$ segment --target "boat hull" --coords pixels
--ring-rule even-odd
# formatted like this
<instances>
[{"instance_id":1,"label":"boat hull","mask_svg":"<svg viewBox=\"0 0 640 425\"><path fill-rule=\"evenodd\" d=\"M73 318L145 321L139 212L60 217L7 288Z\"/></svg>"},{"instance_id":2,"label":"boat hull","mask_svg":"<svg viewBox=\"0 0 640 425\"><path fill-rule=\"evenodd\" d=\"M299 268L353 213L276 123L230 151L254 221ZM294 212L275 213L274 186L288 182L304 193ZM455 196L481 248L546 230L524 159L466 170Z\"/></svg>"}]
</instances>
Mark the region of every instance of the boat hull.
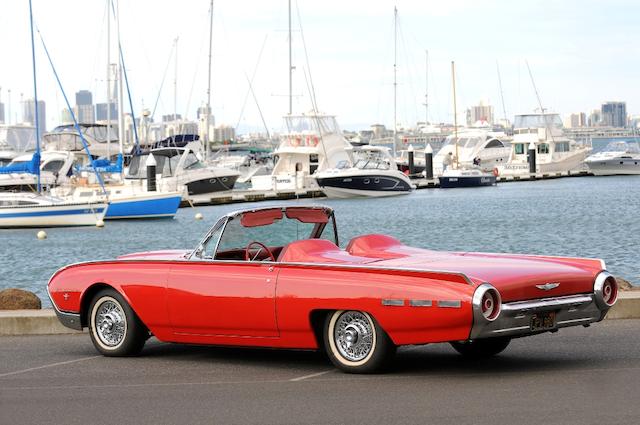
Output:
<instances>
[{"instance_id":1,"label":"boat hull","mask_svg":"<svg viewBox=\"0 0 640 425\"><path fill-rule=\"evenodd\" d=\"M365 197L383 197L403 195L410 193L414 188L408 182L398 177L387 176L383 175L366 175L360 176L355 175L351 176L316 177L318 184L328 197L342 198Z\"/></svg>"},{"instance_id":2,"label":"boat hull","mask_svg":"<svg viewBox=\"0 0 640 425\"><path fill-rule=\"evenodd\" d=\"M636 158L616 158L614 159L610 159L598 161L587 161L585 162L590 172L597 176L616 175L640 175L640 159Z\"/></svg>"},{"instance_id":3,"label":"boat hull","mask_svg":"<svg viewBox=\"0 0 640 425\"><path fill-rule=\"evenodd\" d=\"M239 175L229 175L227 176L208 178L191 181L186 184L188 192L188 195L200 195L210 193L214 193L232 190Z\"/></svg>"},{"instance_id":4,"label":"boat hull","mask_svg":"<svg viewBox=\"0 0 640 425\"><path fill-rule=\"evenodd\" d=\"M105 214L108 210L107 203L86 204L88 203L64 203L56 205L49 205L6 207L0 208L0 228L54 227L75 226L93 226L100 220L104 219Z\"/></svg>"},{"instance_id":5,"label":"boat hull","mask_svg":"<svg viewBox=\"0 0 640 425\"><path fill-rule=\"evenodd\" d=\"M496 177L492 175L488 175L484 176L444 176L438 177L440 184L441 189L442 188L476 187L489 186L496 185Z\"/></svg>"},{"instance_id":6,"label":"boat hull","mask_svg":"<svg viewBox=\"0 0 640 425\"><path fill-rule=\"evenodd\" d=\"M181 194L172 193L168 194L144 193L146 194L118 199L112 199L108 210L105 216L106 220L121 219L158 218L172 218L176 214L182 199Z\"/></svg>"}]
</instances>

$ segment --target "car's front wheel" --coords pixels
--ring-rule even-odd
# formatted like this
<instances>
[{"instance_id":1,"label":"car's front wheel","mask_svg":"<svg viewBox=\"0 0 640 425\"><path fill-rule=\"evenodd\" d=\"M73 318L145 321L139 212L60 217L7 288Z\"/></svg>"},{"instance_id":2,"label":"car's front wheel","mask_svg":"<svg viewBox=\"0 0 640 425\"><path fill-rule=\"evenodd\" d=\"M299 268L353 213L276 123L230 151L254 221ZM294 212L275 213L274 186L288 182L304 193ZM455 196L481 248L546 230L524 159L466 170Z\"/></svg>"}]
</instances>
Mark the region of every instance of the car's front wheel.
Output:
<instances>
[{"instance_id":1,"label":"car's front wheel","mask_svg":"<svg viewBox=\"0 0 640 425\"><path fill-rule=\"evenodd\" d=\"M459 353L466 357L473 358L487 358L498 354L506 349L512 339L508 337L494 337L492 338L478 339L473 341L455 342L451 343L452 347Z\"/></svg>"},{"instance_id":2,"label":"car's front wheel","mask_svg":"<svg viewBox=\"0 0 640 425\"><path fill-rule=\"evenodd\" d=\"M105 289L100 291L95 295L90 304L88 322L91 339L96 349L105 356L129 356L139 354L148 338L148 331L144 325L121 295L113 289Z\"/></svg>"},{"instance_id":3,"label":"car's front wheel","mask_svg":"<svg viewBox=\"0 0 640 425\"><path fill-rule=\"evenodd\" d=\"M393 357L397 348L388 336L371 315L365 312L340 310L332 313L327 316L324 327L324 345L328 355L333 364L343 371L351 373L370 373L383 369Z\"/></svg>"}]
</instances>

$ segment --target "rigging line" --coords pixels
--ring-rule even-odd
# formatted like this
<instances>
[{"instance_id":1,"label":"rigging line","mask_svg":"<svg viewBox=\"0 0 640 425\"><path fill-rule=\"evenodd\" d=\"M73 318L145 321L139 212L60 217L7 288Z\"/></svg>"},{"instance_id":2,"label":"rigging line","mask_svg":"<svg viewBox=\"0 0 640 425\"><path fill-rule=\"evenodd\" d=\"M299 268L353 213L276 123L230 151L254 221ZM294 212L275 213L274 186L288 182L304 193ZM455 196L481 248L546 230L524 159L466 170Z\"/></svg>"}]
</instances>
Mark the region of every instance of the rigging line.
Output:
<instances>
[{"instance_id":1,"label":"rigging line","mask_svg":"<svg viewBox=\"0 0 640 425\"><path fill-rule=\"evenodd\" d=\"M328 157L324 140L321 122L318 115L319 113L316 96L315 94L315 90L311 74L308 52L306 47L306 43L302 26L301 17L298 3L296 0L296 11L298 19L298 23L300 30L300 36L303 46L304 53L305 55L306 69L308 72L308 77L311 90L310 94L311 96L312 107L314 111L314 115L316 119L316 125L318 126L320 142L321 143L324 155L327 160L327 165L330 166L328 161ZM307 76L307 72L305 70L305 80Z\"/></svg>"},{"instance_id":2,"label":"rigging line","mask_svg":"<svg viewBox=\"0 0 640 425\"><path fill-rule=\"evenodd\" d=\"M265 128L266 134L267 134L267 138L270 139L270 134L263 114L258 102L258 100L253 89L252 83L250 82L247 74L245 72L245 78L246 78L249 85L250 90L257 107L259 114Z\"/></svg>"},{"instance_id":3,"label":"rigging line","mask_svg":"<svg viewBox=\"0 0 640 425\"><path fill-rule=\"evenodd\" d=\"M163 86L167 76L170 64L171 64L175 48L175 44L171 49L170 53L163 75L160 86L158 89L158 95L156 98L153 109L151 114L151 118L154 118L161 95ZM172 44L174 44L173 41Z\"/></svg>"},{"instance_id":4,"label":"rigging line","mask_svg":"<svg viewBox=\"0 0 640 425\"><path fill-rule=\"evenodd\" d=\"M102 42L102 38L104 33L104 24L106 20L108 12L108 5L105 5L104 9L104 13L102 19L102 25L100 25L100 31L97 45L100 46ZM99 56L101 55L96 54L94 58L93 68L92 75L97 75L98 62L100 61ZM92 87L93 93L97 93L97 83L98 79L94 77ZM101 49L97 48L96 53Z\"/></svg>"},{"instance_id":5,"label":"rigging line","mask_svg":"<svg viewBox=\"0 0 640 425\"><path fill-rule=\"evenodd\" d=\"M63 87L45 43L42 35L39 29L36 27L45 52L50 64L56 80L61 91L70 114L74 123L74 127L77 131L89 160L98 180L100 186L104 194L108 200L108 195L106 191L102 177L96 166L87 142L80 128L75 115Z\"/></svg>"},{"instance_id":6,"label":"rigging line","mask_svg":"<svg viewBox=\"0 0 640 425\"><path fill-rule=\"evenodd\" d=\"M501 79L499 64L498 60L496 60L497 73L498 77L499 87L502 105L503 111L503 115L505 122L505 126L507 122L507 116L505 104L504 99L503 89Z\"/></svg>"},{"instance_id":7,"label":"rigging line","mask_svg":"<svg viewBox=\"0 0 640 425\"><path fill-rule=\"evenodd\" d=\"M205 38L201 36L201 42L199 50L197 56L196 64L195 64L191 87L187 98L187 102L185 106L185 111L184 115L185 119L187 119L189 108L190 110L190 105L192 98L195 86L200 69L200 65L204 48L205 42ZM206 25L203 25L203 28L205 28L207 33L210 32ZM209 19L207 15L207 23Z\"/></svg>"},{"instance_id":8,"label":"rigging line","mask_svg":"<svg viewBox=\"0 0 640 425\"><path fill-rule=\"evenodd\" d=\"M30 23L31 45L33 75L33 77L35 115L36 141L36 151L34 155L36 158L36 164L35 169L37 177L37 190L40 194L42 187L41 187L40 164L40 136L38 102L37 90L36 67L34 32L34 28L32 6L31 0L29 0Z\"/></svg>"},{"instance_id":9,"label":"rigging line","mask_svg":"<svg viewBox=\"0 0 640 425\"><path fill-rule=\"evenodd\" d=\"M245 77L247 77L248 83L249 85L241 108L239 117L237 123L235 127L237 131L243 116L244 112L248 99L249 95L253 93L253 83L258 69L261 62L261 58L268 38L268 34L266 34L263 41L250 81L245 71ZM265 122L265 128L268 134L268 129ZM255 100L255 94L253 94L254 98ZM261 116L263 114L260 112ZM256 104L257 106L257 99Z\"/></svg>"},{"instance_id":10,"label":"rigging line","mask_svg":"<svg viewBox=\"0 0 640 425\"><path fill-rule=\"evenodd\" d=\"M525 61L531 81L536 95L542 116L545 123L545 126L548 131L552 141L555 143L553 134L550 123L545 115L545 111L543 107L542 108L542 103L536 86L532 74L530 67L527 59Z\"/></svg>"}]
</instances>

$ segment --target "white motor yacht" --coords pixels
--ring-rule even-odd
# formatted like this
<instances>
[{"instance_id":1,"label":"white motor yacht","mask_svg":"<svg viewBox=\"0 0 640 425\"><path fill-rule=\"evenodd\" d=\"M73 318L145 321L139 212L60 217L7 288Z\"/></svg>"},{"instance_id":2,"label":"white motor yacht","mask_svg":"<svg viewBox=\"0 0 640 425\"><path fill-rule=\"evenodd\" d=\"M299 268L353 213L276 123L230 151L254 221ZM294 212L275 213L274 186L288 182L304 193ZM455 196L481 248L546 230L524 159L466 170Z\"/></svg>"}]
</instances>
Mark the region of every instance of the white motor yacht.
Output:
<instances>
[{"instance_id":1,"label":"white motor yacht","mask_svg":"<svg viewBox=\"0 0 640 425\"><path fill-rule=\"evenodd\" d=\"M340 162L336 167L316 173L315 178L325 194L330 198L379 197L394 196L408 194L415 189L408 176L399 170L387 147L363 145L349 148L351 159Z\"/></svg>"},{"instance_id":2,"label":"white motor yacht","mask_svg":"<svg viewBox=\"0 0 640 425\"><path fill-rule=\"evenodd\" d=\"M531 114L515 115L514 132L510 155L508 161L504 164L496 166L496 171L501 175L529 175L528 149L531 144L536 147L536 173L554 173L580 170L583 166L583 162L591 150L590 146L579 145L576 141L568 138L564 134L562 122L559 115L555 113L537 113Z\"/></svg>"},{"instance_id":3,"label":"white motor yacht","mask_svg":"<svg viewBox=\"0 0 640 425\"><path fill-rule=\"evenodd\" d=\"M40 161L40 178L41 186L45 188L50 188L68 182L71 175L75 159L75 155L71 152L54 151L50 152L41 152ZM23 171L10 172L0 171L0 191L32 191L36 189L38 179L37 174ZM25 168L29 163L33 161L33 152L15 157L10 163L5 166L8 168Z\"/></svg>"},{"instance_id":4,"label":"white motor yacht","mask_svg":"<svg viewBox=\"0 0 640 425\"><path fill-rule=\"evenodd\" d=\"M439 175L443 172L443 162L448 155L457 156L457 162L461 168L478 168L483 171L492 171L495 167L505 164L509 159L511 152L511 147L504 132L497 132L492 130L491 127L471 127L457 131L457 139L455 134L447 136L443 146L433 157L434 174ZM424 154L417 156L417 160L421 160L424 168Z\"/></svg>"},{"instance_id":5,"label":"white motor yacht","mask_svg":"<svg viewBox=\"0 0 640 425\"><path fill-rule=\"evenodd\" d=\"M285 133L281 138L281 143L273 154L275 164L271 174L251 178L251 189L256 190L277 190L320 189L313 174L336 166L342 161L351 161L347 151L351 146L342 133L334 116L313 112L306 114L284 116Z\"/></svg>"},{"instance_id":6,"label":"white motor yacht","mask_svg":"<svg viewBox=\"0 0 640 425\"><path fill-rule=\"evenodd\" d=\"M208 166L200 160L197 154L201 149L201 142L193 141L182 145L157 147L141 153L132 157L129 166L126 177L134 185L136 181L139 186L146 186L147 169L146 164L151 153L157 162L156 176L158 191L168 192L175 191L184 191L183 200L197 203L209 201L212 194L233 189L236 181L240 175L238 171L220 167Z\"/></svg>"},{"instance_id":7,"label":"white motor yacht","mask_svg":"<svg viewBox=\"0 0 640 425\"><path fill-rule=\"evenodd\" d=\"M589 171L598 176L607 175L640 175L640 146L638 142L620 141L616 141L608 144L605 149L586 158L585 163L589 169Z\"/></svg>"}]
</instances>

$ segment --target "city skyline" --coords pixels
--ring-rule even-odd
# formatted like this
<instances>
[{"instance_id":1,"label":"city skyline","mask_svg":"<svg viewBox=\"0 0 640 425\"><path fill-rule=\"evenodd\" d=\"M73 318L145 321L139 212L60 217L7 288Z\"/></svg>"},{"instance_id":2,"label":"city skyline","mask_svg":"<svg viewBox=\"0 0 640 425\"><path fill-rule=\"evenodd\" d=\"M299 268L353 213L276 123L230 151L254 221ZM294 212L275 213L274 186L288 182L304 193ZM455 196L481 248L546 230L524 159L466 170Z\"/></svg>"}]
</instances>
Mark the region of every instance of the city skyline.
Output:
<instances>
[{"instance_id":1,"label":"city skyline","mask_svg":"<svg viewBox=\"0 0 640 425\"><path fill-rule=\"evenodd\" d=\"M312 109L307 92L315 91L318 109L336 115L344 129L358 129L376 122L393 125L393 6L398 6L398 122L409 126L425 119L425 51L429 50L429 119L433 122L451 122L452 116L450 61L456 60L458 119L463 122L465 110L483 100L493 106L496 120L504 116L495 62L499 64L507 118L537 108L538 103L526 64L530 66L544 108L566 115L578 112L588 113L608 101L624 101L629 115L638 114L638 89L634 76L633 40L640 34L634 23L632 10L640 10L640 6L624 1L606 3L566 1L560 5L534 1L512 7L505 1L484 2L482 7L466 0L428 6L405 1L375 3L353 2L346 4L293 1L294 113ZM140 1L121 5L121 37L136 116L140 115L143 106L152 110L157 101L156 118L176 112L192 120L206 98L209 1L189 2L176 9L171 2ZM212 108L217 122L231 125L244 124L260 130L260 113L247 89L262 50L252 87L270 130L280 128L280 117L288 112L287 87L287 2L242 2L242 7L232 2L216 1L214 5L214 38L212 90ZM54 3L34 0L34 19L42 34L72 105L75 93L84 89L93 92L94 104L106 102L105 2L60 1ZM8 89L12 90L12 114L16 113L21 92L25 99L32 97L28 5L11 1L0 17L2 45L13 66L0 69L1 102L8 103ZM48 128L56 124L64 105L37 37L39 99L47 102ZM178 37L177 108L173 99L174 79L173 40ZM73 9L83 15L83 20L72 19L66 10ZM298 12L302 22L303 34L299 31ZM302 34L308 51L302 49ZM164 88L158 90L164 76Z\"/></svg>"}]
</instances>

